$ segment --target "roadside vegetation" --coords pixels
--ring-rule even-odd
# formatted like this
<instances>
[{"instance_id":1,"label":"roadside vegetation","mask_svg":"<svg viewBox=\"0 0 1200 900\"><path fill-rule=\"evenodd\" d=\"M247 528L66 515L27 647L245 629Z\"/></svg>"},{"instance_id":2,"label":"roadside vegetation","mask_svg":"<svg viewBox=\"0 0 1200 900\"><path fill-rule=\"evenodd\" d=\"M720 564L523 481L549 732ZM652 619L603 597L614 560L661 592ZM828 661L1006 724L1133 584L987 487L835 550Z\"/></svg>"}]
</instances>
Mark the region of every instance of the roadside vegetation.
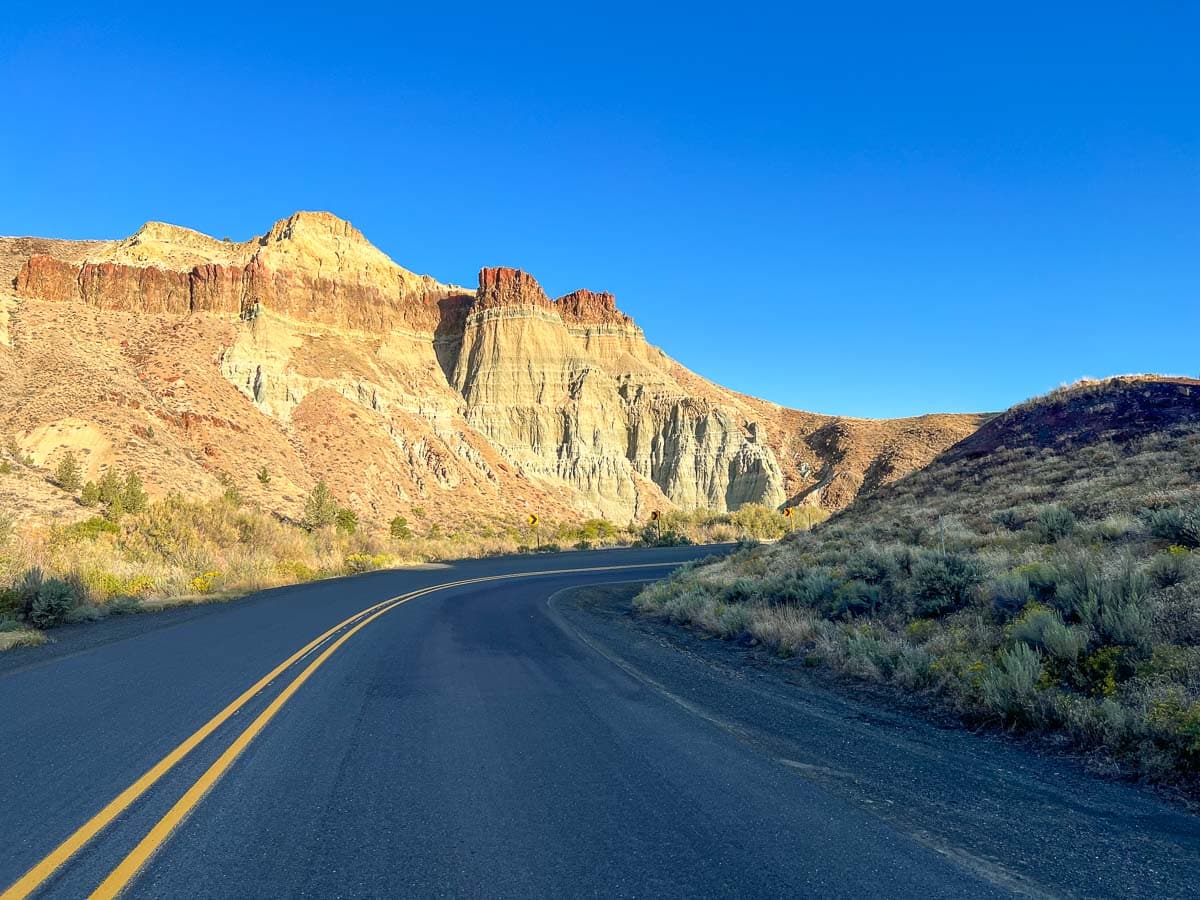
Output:
<instances>
[{"instance_id":1,"label":"roadside vegetation","mask_svg":"<svg viewBox=\"0 0 1200 900\"><path fill-rule=\"evenodd\" d=\"M692 565L641 592L634 605L648 615L761 648L804 665L824 667L945 704L969 722L1040 734L1146 778L1200 782L1200 405L1184 390L1181 416L1169 421L1148 420L1136 435L1126 425L1140 388L1090 383L1024 405L990 434L996 442L977 453L956 453L858 503L826 524L768 547L741 550L723 559ZM1084 422L1121 421L1121 434L1097 432L1090 423L1056 441L1038 440L1040 422L1070 422L1075 414ZM1166 408L1155 393L1146 408Z\"/></svg>"},{"instance_id":2,"label":"roadside vegetation","mask_svg":"<svg viewBox=\"0 0 1200 900\"><path fill-rule=\"evenodd\" d=\"M91 515L69 524L21 523L0 512L0 650L44 641L44 631L62 625L178 604L224 599L264 588L426 562L506 554L638 545L660 545L779 538L795 524L821 517L819 512L789 520L766 507L747 507L732 514L669 512L651 526L616 524L604 519L542 524L536 532L527 525L479 520L452 529L430 519L420 505L386 523L367 522L337 499L323 481L308 495L299 521L291 522L244 502L231 485L220 497L198 500L174 495L151 500L137 472L105 471L98 481L84 481L76 459L67 453L46 480L72 495Z\"/></svg>"}]
</instances>

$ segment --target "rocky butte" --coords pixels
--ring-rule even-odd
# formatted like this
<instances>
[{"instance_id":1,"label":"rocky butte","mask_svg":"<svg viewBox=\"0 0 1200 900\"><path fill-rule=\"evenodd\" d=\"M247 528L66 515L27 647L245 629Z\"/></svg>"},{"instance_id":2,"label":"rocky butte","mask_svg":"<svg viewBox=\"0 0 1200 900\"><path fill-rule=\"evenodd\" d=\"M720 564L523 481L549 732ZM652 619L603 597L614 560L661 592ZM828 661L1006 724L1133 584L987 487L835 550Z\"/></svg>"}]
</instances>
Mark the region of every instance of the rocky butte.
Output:
<instances>
[{"instance_id":1,"label":"rocky butte","mask_svg":"<svg viewBox=\"0 0 1200 900\"><path fill-rule=\"evenodd\" d=\"M810 503L834 509L929 462L937 453L976 430L980 417L943 415L884 421L818 416L731 392L694 375L653 346L608 293L579 290L552 300L530 274L511 268L483 268L474 289L445 284L399 267L347 222L327 213L299 212L247 242L221 241L178 226L150 222L124 241L74 241L0 237L0 430L42 465L74 449L91 478L109 464L142 471L151 490L210 494L230 485L267 507L294 515L312 484L321 477L363 516L380 519L419 510L443 522L500 521L533 509L551 516L603 515L621 523L669 507L733 509L744 503ZM273 476L264 485L255 475L264 465Z\"/></svg>"}]
</instances>

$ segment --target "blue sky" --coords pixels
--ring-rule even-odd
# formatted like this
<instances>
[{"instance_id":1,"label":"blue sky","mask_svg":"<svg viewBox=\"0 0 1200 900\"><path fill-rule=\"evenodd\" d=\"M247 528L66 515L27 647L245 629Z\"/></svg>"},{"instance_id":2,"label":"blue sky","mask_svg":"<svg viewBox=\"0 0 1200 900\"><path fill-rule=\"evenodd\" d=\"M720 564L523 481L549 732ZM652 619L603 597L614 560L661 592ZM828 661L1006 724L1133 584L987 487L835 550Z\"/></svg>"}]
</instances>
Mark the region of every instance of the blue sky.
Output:
<instances>
[{"instance_id":1,"label":"blue sky","mask_svg":"<svg viewBox=\"0 0 1200 900\"><path fill-rule=\"evenodd\" d=\"M714 7L436 5L419 11L352 12L289 4L229 7L227 15L108 3L102 15L65 4L0 12L0 79L5 97L0 135L0 234L120 238L152 218L244 240L295 209L329 209L349 219L403 266L469 285L482 265L514 265L532 272L553 296L580 287L612 291L655 343L698 372L729 387L814 411L867 416L998 409L1076 378L1134 371L1200 372L1200 6L1181 0L1161 3L735 5Z\"/></svg>"}]
</instances>

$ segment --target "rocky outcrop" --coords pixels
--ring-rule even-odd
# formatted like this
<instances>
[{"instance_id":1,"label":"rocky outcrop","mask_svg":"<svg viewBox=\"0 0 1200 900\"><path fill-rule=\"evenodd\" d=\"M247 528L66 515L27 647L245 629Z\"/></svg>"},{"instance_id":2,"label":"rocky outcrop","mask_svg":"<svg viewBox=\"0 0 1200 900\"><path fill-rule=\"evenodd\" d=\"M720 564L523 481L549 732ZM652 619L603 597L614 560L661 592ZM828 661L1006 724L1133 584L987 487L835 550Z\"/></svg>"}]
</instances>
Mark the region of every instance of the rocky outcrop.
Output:
<instances>
[{"instance_id":1,"label":"rocky outcrop","mask_svg":"<svg viewBox=\"0 0 1200 900\"><path fill-rule=\"evenodd\" d=\"M633 320L616 308L615 296L606 292L596 293L585 289L572 292L554 301L554 308L567 325L602 325L633 326Z\"/></svg>"},{"instance_id":2,"label":"rocky outcrop","mask_svg":"<svg viewBox=\"0 0 1200 900\"><path fill-rule=\"evenodd\" d=\"M0 426L34 427L72 406L45 389L48 360L77 359L79 372L63 368L60 378L88 380L94 421L127 422L130 408L179 430L179 440L195 444L202 471L218 470L249 493L277 491L275 506L295 505L304 486L320 476L379 517L443 505L449 519L476 505L492 514L534 505L628 520L665 506L727 510L748 503L813 502L840 509L858 492L897 478L974 427L971 416L896 425L814 416L732 393L689 372L651 345L610 293L576 290L552 301L531 274L508 267L484 268L474 290L445 284L397 266L349 223L327 213L296 213L248 242L223 241L165 223L149 223L126 240L75 244L38 239L0 239L0 263L11 282L7 335L13 349L5 364L31 376L19 381L34 402L0 405ZM281 473L266 486L244 479L256 457ZM131 434L151 434L151 424L130 424Z\"/></svg>"},{"instance_id":3,"label":"rocky outcrop","mask_svg":"<svg viewBox=\"0 0 1200 900\"><path fill-rule=\"evenodd\" d=\"M770 448L756 442L756 426L710 400L692 397L666 376L639 382L637 391L619 361L596 353L568 327L586 325L632 327L632 320L617 311L612 295L578 291L551 303L533 277L513 269L483 269L474 306L465 322L461 353L451 382L465 400L467 421L505 451L515 463L542 477L566 480L607 516L624 517L645 513L645 485L653 485L673 504L687 508L732 509L748 501L779 505L785 497L782 474Z\"/></svg>"}]
</instances>

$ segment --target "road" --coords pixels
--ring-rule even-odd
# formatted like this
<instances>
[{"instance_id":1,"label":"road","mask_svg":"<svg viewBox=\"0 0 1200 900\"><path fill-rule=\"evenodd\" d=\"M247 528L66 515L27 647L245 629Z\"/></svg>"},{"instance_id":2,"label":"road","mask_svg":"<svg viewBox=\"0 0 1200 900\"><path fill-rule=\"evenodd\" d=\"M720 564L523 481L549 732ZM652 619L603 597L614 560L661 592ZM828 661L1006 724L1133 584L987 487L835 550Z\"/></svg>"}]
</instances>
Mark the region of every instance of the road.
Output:
<instances>
[{"instance_id":1,"label":"road","mask_svg":"<svg viewBox=\"0 0 1200 900\"><path fill-rule=\"evenodd\" d=\"M4 895L174 897L656 897L660 896L801 897L1188 896L1200 858L1200 821L1130 786L1101 781L1008 744L941 729L830 693L739 670L736 662L637 624L618 604L581 605L575 587L664 576L677 563L710 551L682 548L510 558L383 573L272 591L234 603L114 621L64 634L60 644L0 656L0 885L17 885Z\"/></svg>"}]
</instances>

